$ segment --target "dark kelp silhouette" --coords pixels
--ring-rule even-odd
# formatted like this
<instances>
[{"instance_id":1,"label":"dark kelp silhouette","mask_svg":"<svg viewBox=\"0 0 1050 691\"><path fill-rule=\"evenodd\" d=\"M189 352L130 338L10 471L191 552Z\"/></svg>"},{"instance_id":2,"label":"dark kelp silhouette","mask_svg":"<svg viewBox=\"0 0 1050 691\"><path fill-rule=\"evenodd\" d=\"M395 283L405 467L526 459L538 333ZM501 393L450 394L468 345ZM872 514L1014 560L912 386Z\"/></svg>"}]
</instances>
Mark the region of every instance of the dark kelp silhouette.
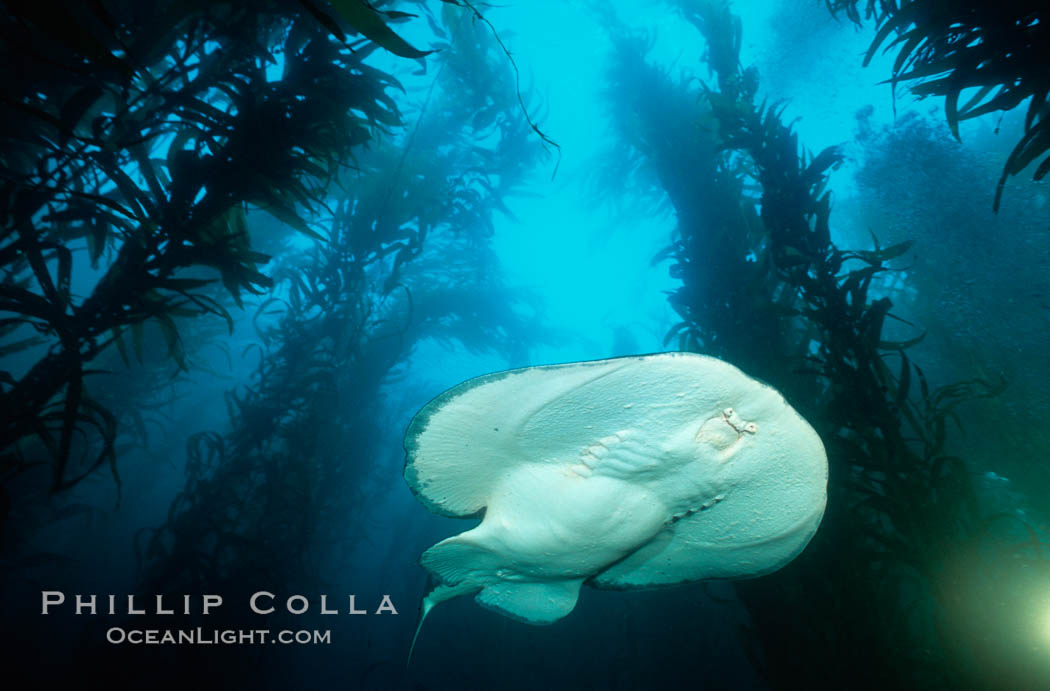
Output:
<instances>
[{"instance_id":1,"label":"dark kelp silhouette","mask_svg":"<svg viewBox=\"0 0 1050 691\"><path fill-rule=\"evenodd\" d=\"M348 16L325 14L311 2L173 3L14 3L0 22L0 50L8 67L3 101L2 218L0 304L5 355L19 354L27 360L24 374L0 373L1 442L4 483L41 462L52 465L52 490L68 489L105 463L116 473L117 417L91 395L91 363L112 344L125 356L130 343L141 353L145 321L158 324L170 357L185 368L185 353L176 321L212 314L234 322L209 285L218 281L239 304L241 292L262 293L272 282L258 268L269 258L251 248L244 210L249 206L261 208L303 233L317 235L299 214L316 210L326 187L376 129L397 125L400 117L387 89L398 86L391 77L363 62L380 45L402 53L412 53L373 10L342 2ZM363 37L344 47L329 36L344 22ZM91 268L73 258L86 247ZM278 53L284 62L280 75L274 73Z\"/></svg>"}]
</instances>

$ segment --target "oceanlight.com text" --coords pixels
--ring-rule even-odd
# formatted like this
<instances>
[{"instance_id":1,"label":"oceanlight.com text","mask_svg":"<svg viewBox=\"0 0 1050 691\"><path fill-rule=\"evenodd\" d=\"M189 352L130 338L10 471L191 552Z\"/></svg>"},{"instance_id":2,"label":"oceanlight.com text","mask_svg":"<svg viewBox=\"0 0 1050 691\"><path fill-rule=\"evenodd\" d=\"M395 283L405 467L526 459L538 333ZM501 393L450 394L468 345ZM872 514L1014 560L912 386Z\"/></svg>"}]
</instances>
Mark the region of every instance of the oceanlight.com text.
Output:
<instances>
[{"instance_id":1,"label":"oceanlight.com text","mask_svg":"<svg viewBox=\"0 0 1050 691\"><path fill-rule=\"evenodd\" d=\"M280 630L275 632L268 629L209 629L201 627L182 629L127 629L119 627L112 627L106 631L106 639L110 644L119 645L259 645L271 644L302 645L327 645L331 643L331 630Z\"/></svg>"}]
</instances>

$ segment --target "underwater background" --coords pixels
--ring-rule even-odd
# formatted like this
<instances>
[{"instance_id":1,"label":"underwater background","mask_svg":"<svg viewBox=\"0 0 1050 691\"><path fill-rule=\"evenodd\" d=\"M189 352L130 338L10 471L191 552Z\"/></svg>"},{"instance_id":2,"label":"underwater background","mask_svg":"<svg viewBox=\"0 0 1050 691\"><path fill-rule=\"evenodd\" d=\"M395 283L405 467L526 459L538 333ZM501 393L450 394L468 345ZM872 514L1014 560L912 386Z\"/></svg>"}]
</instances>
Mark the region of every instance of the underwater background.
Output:
<instances>
[{"instance_id":1,"label":"underwater background","mask_svg":"<svg viewBox=\"0 0 1050 691\"><path fill-rule=\"evenodd\" d=\"M1042 3L920 0L522 0L498 5L460 0L7 1L0 15L3 79L0 184L0 618L5 677L43 684L103 682L112 688L595 689L698 688L1050 689L1050 218L1050 36ZM405 485L403 435L416 410L460 381L496 370L670 350L696 351L724 359L779 390L822 436L830 467L827 513L812 543L788 566L762 578L626 592L584 588L575 611L548 627L527 626L459 597L432 612L406 665L420 599L429 585L419 554L473 523L431 514ZM330 642L299 645L146 645L106 643L109 628L330 630ZM140 603L193 601L190 614L130 615L123 603L133 593ZM117 594L117 614L74 614L74 596ZM261 589L275 594L273 615L253 615L245 603ZM63 591L68 602L42 615L41 591ZM310 610L290 615L281 603L300 593ZM201 614L204 593L223 596L219 610ZM377 613L386 594L398 613ZM338 615L320 614L322 593Z\"/></svg>"}]
</instances>

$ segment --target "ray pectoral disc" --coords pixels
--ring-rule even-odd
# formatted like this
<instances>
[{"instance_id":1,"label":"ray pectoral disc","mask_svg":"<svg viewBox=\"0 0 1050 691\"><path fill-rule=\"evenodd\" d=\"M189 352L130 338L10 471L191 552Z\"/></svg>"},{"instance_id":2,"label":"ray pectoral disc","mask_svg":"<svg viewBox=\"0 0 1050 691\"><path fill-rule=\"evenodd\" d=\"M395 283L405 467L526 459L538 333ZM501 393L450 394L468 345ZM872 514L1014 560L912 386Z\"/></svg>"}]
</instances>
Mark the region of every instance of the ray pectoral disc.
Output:
<instances>
[{"instance_id":1,"label":"ray pectoral disc","mask_svg":"<svg viewBox=\"0 0 1050 691\"><path fill-rule=\"evenodd\" d=\"M690 353L663 354L534 367L491 374L466 381L435 398L415 416L406 434L406 481L419 499L434 512L448 516L485 515L477 527L436 544L425 552L420 562L440 583L424 599L420 622L437 602L472 593L480 604L534 625L551 623L573 611L582 583L611 588L644 588L716 577L749 577L777 570L800 552L816 532L826 503L827 461L821 439L776 391L721 360Z\"/></svg>"}]
</instances>

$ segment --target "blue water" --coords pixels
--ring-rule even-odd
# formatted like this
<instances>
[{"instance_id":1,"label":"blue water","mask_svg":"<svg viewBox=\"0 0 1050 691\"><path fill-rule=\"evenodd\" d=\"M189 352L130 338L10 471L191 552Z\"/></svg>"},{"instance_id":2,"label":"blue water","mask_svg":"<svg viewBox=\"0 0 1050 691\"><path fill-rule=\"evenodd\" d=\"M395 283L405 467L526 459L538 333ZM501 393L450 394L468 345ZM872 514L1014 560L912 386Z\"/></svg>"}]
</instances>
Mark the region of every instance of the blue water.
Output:
<instances>
[{"instance_id":1,"label":"blue water","mask_svg":"<svg viewBox=\"0 0 1050 691\"><path fill-rule=\"evenodd\" d=\"M652 591L618 592L585 588L574 613L549 627L533 627L507 619L463 597L439 607L427 620L410 667L404 664L428 575L416 562L424 549L470 524L430 514L402 482L401 436L413 414L435 395L473 376L514 367L585 360L674 349L663 338L679 320L666 297L680 285L657 255L674 237L677 219L662 190L643 175L615 187L600 175L627 145L617 138L607 87L611 43L590 2L567 0L519 0L483 10L515 60L540 129L559 146L536 164L517 193L505 200L510 214L494 213L490 270L499 276L530 342L515 352L467 346L453 335L420 337L367 405L380 444L360 487L366 510L338 579L308 593L312 610L293 621L304 629L331 629L331 645L269 649L236 657L254 684L267 688L452 689L765 689L742 633L753 623L729 584L719 582ZM940 100L918 101L885 83L894 56L877 54L866 69L861 63L872 33L831 17L820 1L741 0L732 4L743 26L742 62L761 74L759 97L784 103L784 115L809 151L842 145L847 158L831 179L836 211L833 241L867 247L869 229L906 236L911 228L928 229L941 214L962 219L978 207L981 226L991 229L970 247L995 267L1008 269L1020 254L1042 269L1042 281L1011 293L999 324L984 328L993 301L981 297L998 287L994 272L972 278L966 303L933 328L924 352L931 369L949 378L1002 369L1019 382L1004 414L1035 417L1048 406L1041 385L1045 359L1046 291L1046 240L1026 235L1027 250L1003 248L1015 214L1045 213L1046 185L1029 188L1027 178L1012 180L1008 189L1025 190L1032 207L994 217L985 199L955 208L950 188L934 209L924 198L891 209L861 172L866 154L860 132L883 130L910 118L944 129ZM65 669L76 669L82 639L100 636L100 629L68 616L58 628L34 615L43 583L72 592L127 593L137 589L139 573L131 545L141 528L161 525L185 481L185 440L202 430L229 431L223 393L249 381L259 356L251 347L257 340L249 310L238 313L233 336L218 335L198 359L208 366L170 383L170 399L154 423L165 431L149 451L134 450L121 463L123 502L115 509L115 486L105 472L91 478L58 503L91 507L73 523L44 523L29 540L42 551L74 560L11 585L10 595L33 648L52 646ZM647 58L681 79L709 80L702 37L661 3L615 0L602 4L653 42ZM976 468L994 500L1045 525L1045 488L1027 489L1045 474L1026 473L1020 459L996 457L1005 444L984 426L971 442ZM997 117L964 123L962 148L995 170L1020 123L1011 115L992 136ZM412 76L416 64L377 54L374 63L397 74L409 88L401 98L407 114L415 111L433 74ZM389 595L398 615L320 616L315 608L323 591L344 610L346 593L373 611L382 595ZM397 29L419 47L434 39L422 20ZM203 670L221 668L230 658L213 650L190 659ZM925 171L917 183L933 188L948 171ZM904 303L904 314L922 319L932 312ZM996 414L982 409L973 416L986 422ZM123 650L103 658L119 666ZM139 649L127 653L150 669ZM967 328L967 308L979 314ZM545 147L537 135L530 146ZM245 588L266 589L264 581Z\"/></svg>"}]
</instances>

